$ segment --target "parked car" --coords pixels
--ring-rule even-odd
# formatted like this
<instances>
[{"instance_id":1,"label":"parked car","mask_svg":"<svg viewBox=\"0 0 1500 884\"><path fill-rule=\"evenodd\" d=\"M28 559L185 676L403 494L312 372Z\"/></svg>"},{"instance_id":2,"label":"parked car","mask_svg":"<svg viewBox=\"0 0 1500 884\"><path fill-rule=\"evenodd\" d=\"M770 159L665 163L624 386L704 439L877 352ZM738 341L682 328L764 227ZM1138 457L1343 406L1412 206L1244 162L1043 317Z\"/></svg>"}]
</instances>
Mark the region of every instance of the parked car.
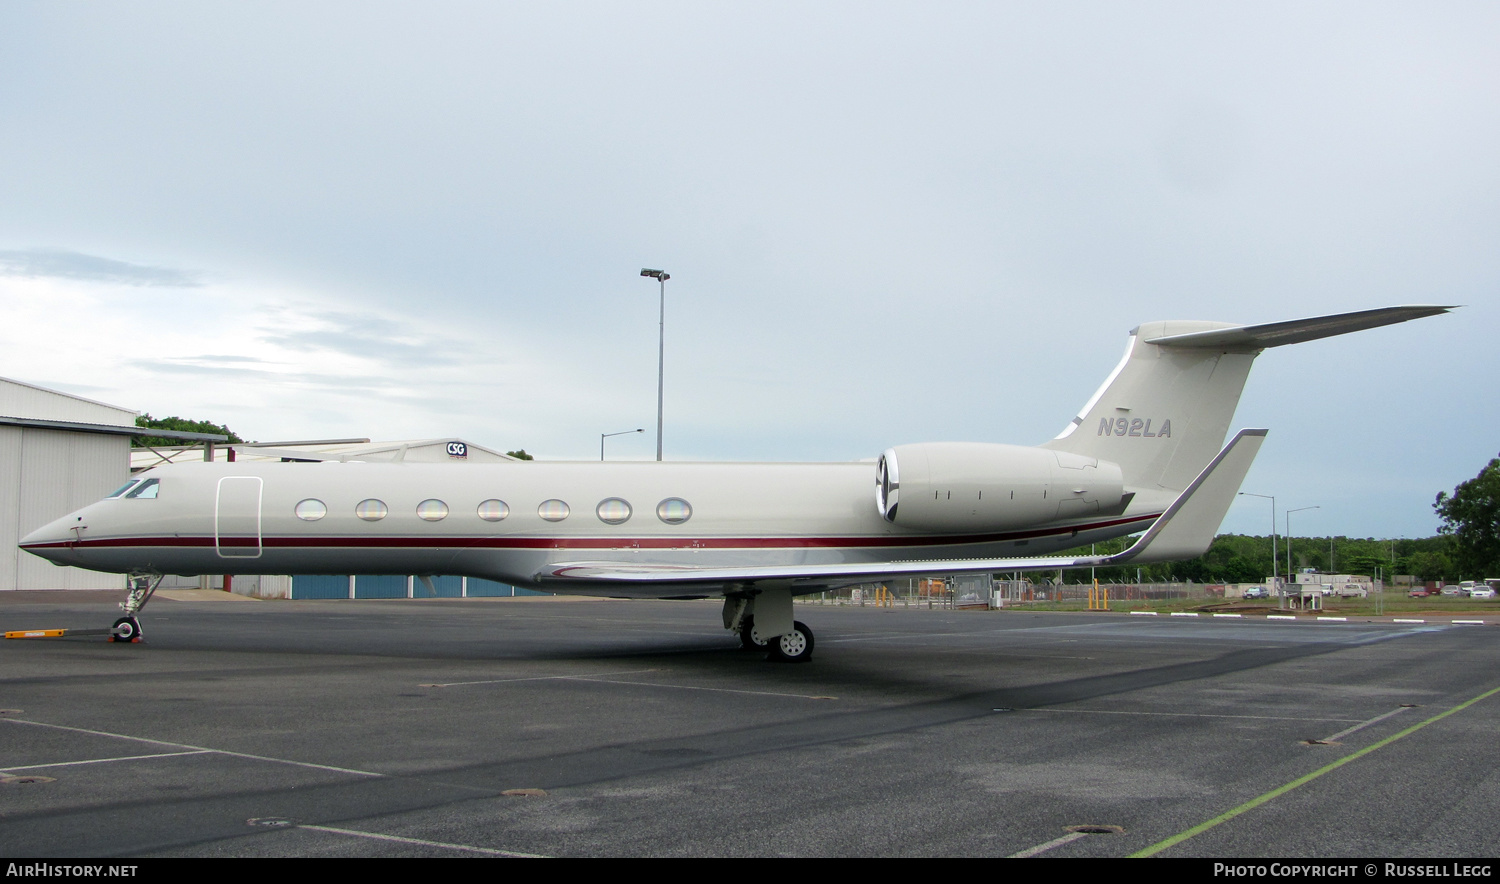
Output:
<instances>
[{"instance_id":1,"label":"parked car","mask_svg":"<svg viewBox=\"0 0 1500 884\"><path fill-rule=\"evenodd\" d=\"M1257 586L1246 589L1241 596L1245 599L1262 599L1269 598L1270 594L1266 588Z\"/></svg>"},{"instance_id":2,"label":"parked car","mask_svg":"<svg viewBox=\"0 0 1500 884\"><path fill-rule=\"evenodd\" d=\"M1411 591L1407 594L1411 598L1426 598L1433 594L1424 588L1419 588Z\"/></svg>"},{"instance_id":3,"label":"parked car","mask_svg":"<svg viewBox=\"0 0 1500 884\"><path fill-rule=\"evenodd\" d=\"M1462 587L1454 585L1450 585L1442 587L1440 594L1444 596L1453 596L1455 597L1467 595L1467 593Z\"/></svg>"},{"instance_id":4,"label":"parked car","mask_svg":"<svg viewBox=\"0 0 1500 884\"><path fill-rule=\"evenodd\" d=\"M1470 593L1470 598L1477 599L1492 599L1496 598L1496 593L1494 589L1486 587L1473 589Z\"/></svg>"}]
</instances>

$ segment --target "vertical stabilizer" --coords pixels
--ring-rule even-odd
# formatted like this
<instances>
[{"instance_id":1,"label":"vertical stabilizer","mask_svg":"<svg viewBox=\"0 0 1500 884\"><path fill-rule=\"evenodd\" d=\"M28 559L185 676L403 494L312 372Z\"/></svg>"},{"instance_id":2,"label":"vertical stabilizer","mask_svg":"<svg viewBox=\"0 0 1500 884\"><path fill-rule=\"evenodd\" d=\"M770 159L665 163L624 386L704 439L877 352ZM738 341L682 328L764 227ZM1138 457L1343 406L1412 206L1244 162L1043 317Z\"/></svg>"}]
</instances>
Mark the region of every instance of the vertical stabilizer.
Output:
<instances>
[{"instance_id":1,"label":"vertical stabilizer","mask_svg":"<svg viewBox=\"0 0 1500 884\"><path fill-rule=\"evenodd\" d=\"M1383 326L1447 312L1452 306L1408 305L1250 326L1205 321L1172 321L1145 323L1132 331L1125 358L1063 432L1042 447L1113 461L1120 466L1127 489L1183 491L1216 455L1223 444L1253 359L1264 349Z\"/></svg>"},{"instance_id":2,"label":"vertical stabilizer","mask_svg":"<svg viewBox=\"0 0 1500 884\"><path fill-rule=\"evenodd\" d=\"M1149 343L1159 337L1234 328L1230 323L1172 321L1147 323L1132 331L1125 358L1075 419L1045 447L1110 461L1120 465L1127 488L1183 491L1221 449L1251 365L1258 351L1228 352L1217 349L1172 347Z\"/></svg>"}]
</instances>

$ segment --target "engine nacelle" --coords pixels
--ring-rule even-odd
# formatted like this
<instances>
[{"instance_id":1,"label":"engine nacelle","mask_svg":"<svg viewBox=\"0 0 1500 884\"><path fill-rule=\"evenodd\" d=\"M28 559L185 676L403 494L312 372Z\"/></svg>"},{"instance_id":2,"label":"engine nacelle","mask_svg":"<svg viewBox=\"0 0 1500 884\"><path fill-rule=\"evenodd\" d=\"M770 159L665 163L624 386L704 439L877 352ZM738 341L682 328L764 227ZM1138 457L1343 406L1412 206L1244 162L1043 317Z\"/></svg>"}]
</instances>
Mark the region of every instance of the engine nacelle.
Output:
<instances>
[{"instance_id":1,"label":"engine nacelle","mask_svg":"<svg viewBox=\"0 0 1500 884\"><path fill-rule=\"evenodd\" d=\"M900 527L939 532L979 532L1019 528L1062 519L1121 512L1126 504L1121 468L1115 463L1042 448L982 443L921 443L888 448L877 461L876 500L880 515Z\"/></svg>"}]
</instances>

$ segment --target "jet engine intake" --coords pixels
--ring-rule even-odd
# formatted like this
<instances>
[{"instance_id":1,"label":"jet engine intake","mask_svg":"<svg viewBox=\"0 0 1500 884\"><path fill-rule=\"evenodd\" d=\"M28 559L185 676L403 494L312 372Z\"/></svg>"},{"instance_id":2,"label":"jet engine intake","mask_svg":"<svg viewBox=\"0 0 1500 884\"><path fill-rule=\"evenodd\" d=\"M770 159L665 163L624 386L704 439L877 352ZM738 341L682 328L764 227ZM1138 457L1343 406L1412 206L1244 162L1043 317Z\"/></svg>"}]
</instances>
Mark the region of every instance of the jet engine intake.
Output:
<instances>
[{"instance_id":1,"label":"jet engine intake","mask_svg":"<svg viewBox=\"0 0 1500 884\"><path fill-rule=\"evenodd\" d=\"M1060 520L1121 511L1125 500L1123 477L1118 464L1067 452L1031 447L983 443L921 443L888 448L876 462L876 500L878 512L888 521L904 528L940 532L970 532L1004 530Z\"/></svg>"}]
</instances>

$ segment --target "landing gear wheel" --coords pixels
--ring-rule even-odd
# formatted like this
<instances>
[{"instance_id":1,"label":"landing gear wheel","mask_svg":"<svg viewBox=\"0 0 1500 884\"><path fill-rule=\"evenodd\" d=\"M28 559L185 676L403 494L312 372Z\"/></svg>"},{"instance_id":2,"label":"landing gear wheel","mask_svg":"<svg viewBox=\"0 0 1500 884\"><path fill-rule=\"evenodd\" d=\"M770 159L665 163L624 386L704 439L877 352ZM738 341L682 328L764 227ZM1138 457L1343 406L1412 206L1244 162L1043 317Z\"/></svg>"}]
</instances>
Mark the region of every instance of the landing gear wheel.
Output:
<instances>
[{"instance_id":1,"label":"landing gear wheel","mask_svg":"<svg viewBox=\"0 0 1500 884\"><path fill-rule=\"evenodd\" d=\"M134 617L122 617L115 622L113 627L114 631L113 641L120 642L132 642L138 640L141 635L140 625Z\"/></svg>"},{"instance_id":2,"label":"landing gear wheel","mask_svg":"<svg viewBox=\"0 0 1500 884\"><path fill-rule=\"evenodd\" d=\"M770 641L768 659L779 662L802 663L810 661L814 645L813 633L803 622L796 621L792 632L780 636Z\"/></svg>"},{"instance_id":3,"label":"landing gear wheel","mask_svg":"<svg viewBox=\"0 0 1500 884\"><path fill-rule=\"evenodd\" d=\"M768 642L756 634L754 628L754 621L752 616L743 617L740 628L739 635L743 650L767 650Z\"/></svg>"}]
</instances>

